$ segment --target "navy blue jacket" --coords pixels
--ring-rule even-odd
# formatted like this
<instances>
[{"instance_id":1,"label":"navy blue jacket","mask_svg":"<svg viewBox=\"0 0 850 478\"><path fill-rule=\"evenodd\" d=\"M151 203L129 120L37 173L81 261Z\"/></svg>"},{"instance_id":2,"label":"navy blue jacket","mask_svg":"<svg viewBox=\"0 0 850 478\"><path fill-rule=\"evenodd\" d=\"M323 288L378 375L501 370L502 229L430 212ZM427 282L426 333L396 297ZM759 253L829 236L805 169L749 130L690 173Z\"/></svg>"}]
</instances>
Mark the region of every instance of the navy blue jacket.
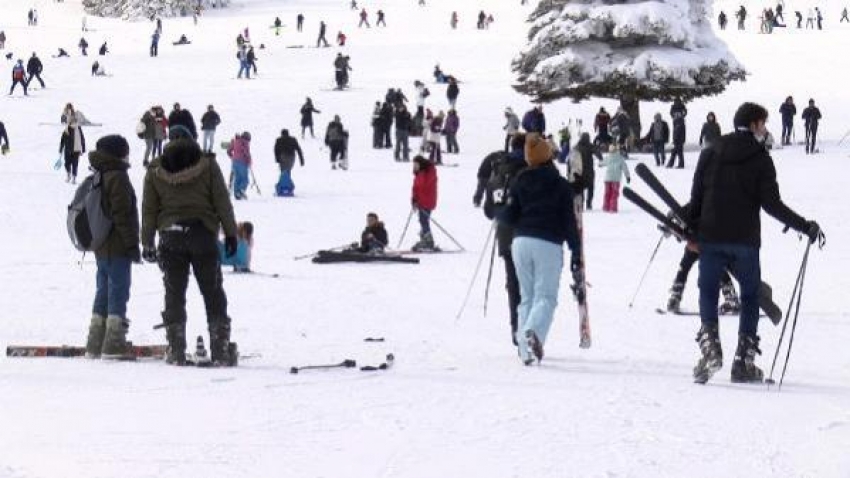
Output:
<instances>
[{"instance_id":1,"label":"navy blue jacket","mask_svg":"<svg viewBox=\"0 0 850 478\"><path fill-rule=\"evenodd\" d=\"M546 131L546 123L545 116L542 111L540 111L535 108L525 113L522 120L522 127L528 132L536 132L542 134Z\"/></svg>"},{"instance_id":2,"label":"navy blue jacket","mask_svg":"<svg viewBox=\"0 0 850 478\"><path fill-rule=\"evenodd\" d=\"M574 254L580 253L580 243L574 211L574 196L572 188L552 163L528 169L519 174L512 188L506 205L497 215L498 220L515 228L514 237L532 237L559 244L566 241Z\"/></svg>"}]
</instances>

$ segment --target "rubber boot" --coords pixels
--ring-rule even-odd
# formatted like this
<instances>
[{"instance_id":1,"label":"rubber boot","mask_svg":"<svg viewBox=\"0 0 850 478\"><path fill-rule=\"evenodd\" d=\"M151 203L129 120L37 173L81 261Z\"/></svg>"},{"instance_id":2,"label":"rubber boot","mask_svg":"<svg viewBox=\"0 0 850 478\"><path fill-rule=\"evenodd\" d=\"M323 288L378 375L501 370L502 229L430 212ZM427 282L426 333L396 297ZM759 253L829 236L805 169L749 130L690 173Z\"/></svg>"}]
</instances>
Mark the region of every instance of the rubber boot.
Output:
<instances>
[{"instance_id":1,"label":"rubber boot","mask_svg":"<svg viewBox=\"0 0 850 478\"><path fill-rule=\"evenodd\" d=\"M101 353L101 357L105 359L118 359L126 357L129 350L129 345L126 340L126 336L129 326L129 320L115 315L109 315L106 320L105 331Z\"/></svg>"},{"instance_id":2,"label":"rubber boot","mask_svg":"<svg viewBox=\"0 0 850 478\"><path fill-rule=\"evenodd\" d=\"M173 365L182 366L186 364L186 353L185 355L186 346L185 321L180 323L172 324L166 326L166 337L168 344L166 359L166 363Z\"/></svg>"},{"instance_id":3,"label":"rubber boot","mask_svg":"<svg viewBox=\"0 0 850 478\"><path fill-rule=\"evenodd\" d=\"M762 383L763 379L763 371L755 365L754 361L756 355L760 355L761 351L758 347L760 339L758 336L752 337L745 335L739 335L738 345L732 366L731 375L731 381L734 383Z\"/></svg>"},{"instance_id":4,"label":"rubber boot","mask_svg":"<svg viewBox=\"0 0 850 478\"><path fill-rule=\"evenodd\" d=\"M694 369L693 374L695 383L705 384L712 376L715 372L722 368L722 350L717 327L708 327L703 325L697 335L696 341L699 345L702 355Z\"/></svg>"},{"instance_id":5,"label":"rubber boot","mask_svg":"<svg viewBox=\"0 0 850 478\"><path fill-rule=\"evenodd\" d=\"M106 330L106 318L95 313L91 318L86 347L85 357L91 359L100 358Z\"/></svg>"}]
</instances>

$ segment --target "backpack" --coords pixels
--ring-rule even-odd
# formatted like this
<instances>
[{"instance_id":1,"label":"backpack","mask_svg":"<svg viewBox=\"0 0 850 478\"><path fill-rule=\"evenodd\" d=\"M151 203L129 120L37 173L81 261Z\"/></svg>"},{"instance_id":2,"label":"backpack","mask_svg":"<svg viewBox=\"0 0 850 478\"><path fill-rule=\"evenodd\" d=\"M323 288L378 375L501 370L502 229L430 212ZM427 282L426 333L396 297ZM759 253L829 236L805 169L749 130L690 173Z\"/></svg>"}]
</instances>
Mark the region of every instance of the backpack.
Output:
<instances>
[{"instance_id":1,"label":"backpack","mask_svg":"<svg viewBox=\"0 0 850 478\"><path fill-rule=\"evenodd\" d=\"M485 194L484 211L488 218L495 216L497 208L501 208L506 202L510 194L510 189L519 173L526 168L525 164L510 161L508 154L503 151L497 151L488 156L491 167L491 172L486 184Z\"/></svg>"},{"instance_id":2,"label":"backpack","mask_svg":"<svg viewBox=\"0 0 850 478\"><path fill-rule=\"evenodd\" d=\"M102 174L96 170L92 175L88 176L79 186L72 201L69 205L66 222L68 233L72 243L77 250L85 252L90 251L95 251L103 245L113 228L113 221L103 208L103 201Z\"/></svg>"},{"instance_id":3,"label":"backpack","mask_svg":"<svg viewBox=\"0 0 850 478\"><path fill-rule=\"evenodd\" d=\"M144 139L145 133L147 128L144 122L140 120L137 125L136 128L136 133L139 139Z\"/></svg>"}]
</instances>

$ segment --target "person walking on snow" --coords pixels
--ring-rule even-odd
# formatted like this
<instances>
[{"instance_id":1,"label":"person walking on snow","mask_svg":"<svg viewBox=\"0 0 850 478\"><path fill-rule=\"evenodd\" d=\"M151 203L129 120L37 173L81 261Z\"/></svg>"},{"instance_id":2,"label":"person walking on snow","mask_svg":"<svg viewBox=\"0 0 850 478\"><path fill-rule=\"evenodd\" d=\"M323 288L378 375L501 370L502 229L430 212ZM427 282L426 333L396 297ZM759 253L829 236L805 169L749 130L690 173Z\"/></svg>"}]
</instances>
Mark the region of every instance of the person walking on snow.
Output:
<instances>
[{"instance_id":1,"label":"person walking on snow","mask_svg":"<svg viewBox=\"0 0 850 478\"><path fill-rule=\"evenodd\" d=\"M41 88L45 88L45 84L40 75L43 70L43 65L41 61L37 56L34 51L31 57L28 61L26 70L29 76L27 83L27 87L35 77L38 80L41 86Z\"/></svg>"},{"instance_id":2,"label":"person walking on snow","mask_svg":"<svg viewBox=\"0 0 850 478\"><path fill-rule=\"evenodd\" d=\"M382 26L386 27L385 16L385 14L382 9L377 11L377 16L376 27L378 26Z\"/></svg>"},{"instance_id":3,"label":"person walking on snow","mask_svg":"<svg viewBox=\"0 0 850 478\"><path fill-rule=\"evenodd\" d=\"M815 101L811 98L808 103L808 107L802 112L802 118L804 122L806 135L806 154L819 152L816 149L816 145L817 133L819 122L822 117L819 109L815 105Z\"/></svg>"},{"instance_id":4,"label":"person walking on snow","mask_svg":"<svg viewBox=\"0 0 850 478\"><path fill-rule=\"evenodd\" d=\"M71 120L63 131L62 135L60 139L59 153L64 155L64 166L67 174L66 181L76 185L76 179L80 156L86 151L85 138L81 127L77 124L76 120Z\"/></svg>"},{"instance_id":5,"label":"person walking on snow","mask_svg":"<svg viewBox=\"0 0 850 478\"><path fill-rule=\"evenodd\" d=\"M313 117L313 113L322 113L314 107L311 98L308 97L300 110L301 118L301 136L303 140L305 137L305 132L308 128L311 134L311 138L315 138L313 127L314 126Z\"/></svg>"},{"instance_id":6,"label":"person walking on snow","mask_svg":"<svg viewBox=\"0 0 850 478\"><path fill-rule=\"evenodd\" d=\"M347 170L347 164L345 158L345 153L347 138L347 133L344 128L338 115L335 115L332 121L327 126L324 142L330 151L330 160L332 170L336 170L339 161L340 169Z\"/></svg>"},{"instance_id":7,"label":"person walking on snow","mask_svg":"<svg viewBox=\"0 0 850 478\"><path fill-rule=\"evenodd\" d=\"M328 47L330 46L326 39L326 25L324 21L320 21L320 27L317 41L316 46L319 47L321 46Z\"/></svg>"},{"instance_id":8,"label":"person walking on snow","mask_svg":"<svg viewBox=\"0 0 850 478\"><path fill-rule=\"evenodd\" d=\"M644 140L652 145L655 162L658 167L663 166L666 161L665 147L669 140L670 133L668 124L663 119L661 113L656 113L653 122L650 127L647 135Z\"/></svg>"},{"instance_id":9,"label":"person walking on snow","mask_svg":"<svg viewBox=\"0 0 850 478\"><path fill-rule=\"evenodd\" d=\"M795 115L796 117L797 110L793 100L792 96L788 96L779 109L782 120L782 142L783 146L790 145L793 131L793 122Z\"/></svg>"},{"instance_id":10,"label":"person walking on snow","mask_svg":"<svg viewBox=\"0 0 850 478\"><path fill-rule=\"evenodd\" d=\"M303 153L298 142L294 137L290 136L288 129L283 129L280 136L276 141L274 147L274 155L280 169L280 175L278 183L276 184L275 195L283 197L289 197L294 196L295 185L291 177L291 172L295 163L295 156L297 154L301 167L304 167L304 158Z\"/></svg>"},{"instance_id":11,"label":"person walking on snow","mask_svg":"<svg viewBox=\"0 0 850 478\"><path fill-rule=\"evenodd\" d=\"M95 150L89 154L90 167L101 175L102 206L109 214L113 226L103 244L94 252L97 266L96 277L96 290L86 344L85 357L111 359L122 358L127 354L129 347L126 337L130 323L127 317L127 305L130 295L132 264L141 262L139 239L140 224L136 195L128 174L129 164L129 145L126 139L118 135L109 135L98 139Z\"/></svg>"},{"instance_id":12,"label":"person walking on snow","mask_svg":"<svg viewBox=\"0 0 850 478\"><path fill-rule=\"evenodd\" d=\"M459 89L457 81L454 77L450 77L446 92L447 97L450 108L454 109L456 106L457 99L459 95Z\"/></svg>"},{"instance_id":13,"label":"person walking on snow","mask_svg":"<svg viewBox=\"0 0 850 478\"><path fill-rule=\"evenodd\" d=\"M847 7L843 7L839 23L843 23L845 21L850 22L850 18L848 18L848 11Z\"/></svg>"},{"instance_id":14,"label":"person walking on snow","mask_svg":"<svg viewBox=\"0 0 850 478\"><path fill-rule=\"evenodd\" d=\"M151 57L158 57L158 45L160 38L160 34L158 30L152 34L151 38L151 42L150 49L149 53Z\"/></svg>"},{"instance_id":15,"label":"person walking on snow","mask_svg":"<svg viewBox=\"0 0 850 478\"><path fill-rule=\"evenodd\" d=\"M28 96L27 87L28 81L27 83L26 75L23 62L20 58L12 69L11 75L12 79L12 84L10 88L9 95L12 95L16 86L19 84L22 86L25 96Z\"/></svg>"},{"instance_id":16,"label":"person walking on snow","mask_svg":"<svg viewBox=\"0 0 850 478\"><path fill-rule=\"evenodd\" d=\"M505 132L504 151L508 153L512 139L519 131L520 125L520 121L518 117L514 112L511 107L506 107L504 114L506 121L505 125L503 127L503 131Z\"/></svg>"},{"instance_id":17,"label":"person walking on snow","mask_svg":"<svg viewBox=\"0 0 850 478\"><path fill-rule=\"evenodd\" d=\"M358 25L358 28L362 27L365 24L367 28L370 28L370 25L368 21L368 13L367 13L365 8L363 8L360 13L359 15L360 17L360 21Z\"/></svg>"},{"instance_id":18,"label":"person walking on snow","mask_svg":"<svg viewBox=\"0 0 850 478\"><path fill-rule=\"evenodd\" d=\"M630 174L628 166L625 161L625 157L620 152L619 145L613 144L609 153L606 157L601 166L606 168L604 183L605 189L603 203L603 211L614 213L618 213L618 198L620 194L620 186L622 178L625 177L627 185L630 181Z\"/></svg>"},{"instance_id":19,"label":"person walking on snow","mask_svg":"<svg viewBox=\"0 0 850 478\"><path fill-rule=\"evenodd\" d=\"M238 50L237 55L237 59L239 63L239 68L237 78L241 80L244 71L246 79L250 79L250 65L248 57L248 51L244 43L243 46Z\"/></svg>"},{"instance_id":20,"label":"person walking on snow","mask_svg":"<svg viewBox=\"0 0 850 478\"><path fill-rule=\"evenodd\" d=\"M215 137L215 132L217 127L221 122L220 117L215 110L213 105L208 105L208 109L201 118L201 127L203 134L203 143L202 150L206 153L212 153Z\"/></svg>"},{"instance_id":21,"label":"person walking on snow","mask_svg":"<svg viewBox=\"0 0 850 478\"><path fill-rule=\"evenodd\" d=\"M235 137L231 142L227 152L228 157L232 159L233 185L233 190L234 198L238 200L248 199L246 192L250 182L249 178L252 159L250 149L251 134L246 131Z\"/></svg>"}]
</instances>

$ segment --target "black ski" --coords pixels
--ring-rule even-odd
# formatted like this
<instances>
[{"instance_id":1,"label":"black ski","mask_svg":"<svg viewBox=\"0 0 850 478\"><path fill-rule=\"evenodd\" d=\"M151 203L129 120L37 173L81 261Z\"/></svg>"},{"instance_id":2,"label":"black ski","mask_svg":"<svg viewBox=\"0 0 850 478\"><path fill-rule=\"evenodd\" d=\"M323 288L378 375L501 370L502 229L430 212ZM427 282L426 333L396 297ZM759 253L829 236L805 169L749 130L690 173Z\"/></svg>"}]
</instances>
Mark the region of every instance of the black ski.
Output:
<instances>
[{"instance_id":1,"label":"black ski","mask_svg":"<svg viewBox=\"0 0 850 478\"><path fill-rule=\"evenodd\" d=\"M666 215L629 187L623 188L623 196L631 202L652 216L670 231L674 235L683 240L688 240L690 235L685 230L682 226Z\"/></svg>"},{"instance_id":2,"label":"black ski","mask_svg":"<svg viewBox=\"0 0 850 478\"><path fill-rule=\"evenodd\" d=\"M389 262L417 264L421 261L414 257L404 257L400 255L386 254L374 254L346 251L319 251L312 259L312 263L322 264L346 262L355 262L359 263L372 262Z\"/></svg>"},{"instance_id":3,"label":"black ski","mask_svg":"<svg viewBox=\"0 0 850 478\"><path fill-rule=\"evenodd\" d=\"M290 368L290 373L297 374L302 371L307 370L324 370L338 368L352 368L357 366L356 360L347 359L337 364L312 365L308 365L297 367L294 366Z\"/></svg>"},{"instance_id":4,"label":"black ski","mask_svg":"<svg viewBox=\"0 0 850 478\"><path fill-rule=\"evenodd\" d=\"M664 185L660 181L651 170L644 163L640 163L635 168L635 172L647 185L671 210L681 224L685 225L686 229L690 228L690 224L686 219L683 206L678 202Z\"/></svg>"},{"instance_id":5,"label":"black ski","mask_svg":"<svg viewBox=\"0 0 850 478\"><path fill-rule=\"evenodd\" d=\"M381 363L382 364L371 366L373 365L359 367L361 371L377 371L386 370L392 367L394 363L394 355L391 353L386 355L385 362Z\"/></svg>"}]
</instances>

